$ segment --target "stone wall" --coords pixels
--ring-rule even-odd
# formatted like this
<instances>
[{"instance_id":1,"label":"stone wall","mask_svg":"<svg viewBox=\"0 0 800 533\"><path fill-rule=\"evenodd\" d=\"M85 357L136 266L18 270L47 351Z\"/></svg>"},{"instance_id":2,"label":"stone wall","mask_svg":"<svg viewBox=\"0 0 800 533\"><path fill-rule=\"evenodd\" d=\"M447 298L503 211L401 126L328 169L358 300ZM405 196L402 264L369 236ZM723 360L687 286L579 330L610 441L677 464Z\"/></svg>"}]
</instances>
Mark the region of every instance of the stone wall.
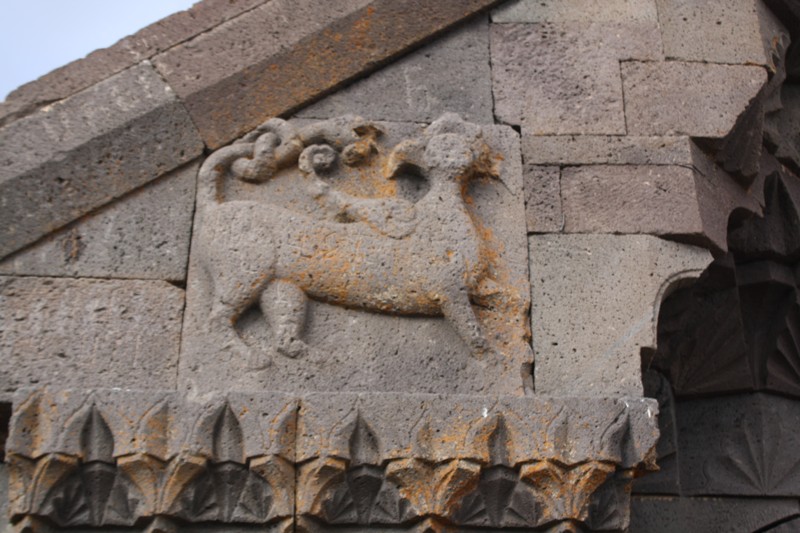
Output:
<instances>
[{"instance_id":1,"label":"stone wall","mask_svg":"<svg viewBox=\"0 0 800 533\"><path fill-rule=\"evenodd\" d=\"M496 2L208 0L16 90L0 107L0 402L15 404L2 479L11 471L11 513L18 532L74 527L158 531L208 530L315 531L628 530L631 478L663 466L635 483L630 531L710 531L727 520L747 531L790 531L800 512L793 476L774 479L764 472L792 471L797 364L795 291L800 111L797 68L800 10L791 0L606 0ZM325 268L293 269L331 282L276 284L260 264L306 228L293 246L307 259L341 226L361 227L357 248L335 236ZM420 203L440 175L462 181L460 193L429 212ZM481 270L437 270L438 256L465 256L474 237ZM436 296L411 300L398 264ZM305 217L242 216L264 205L300 210ZM776 305L782 310L780 329L762 324ZM406 288L375 300L375 283ZM746 468L742 454L778 461ZM728 307L759 310L729 320ZM661 372L642 381L642 360ZM655 446L657 408L662 440Z\"/></svg>"}]
</instances>

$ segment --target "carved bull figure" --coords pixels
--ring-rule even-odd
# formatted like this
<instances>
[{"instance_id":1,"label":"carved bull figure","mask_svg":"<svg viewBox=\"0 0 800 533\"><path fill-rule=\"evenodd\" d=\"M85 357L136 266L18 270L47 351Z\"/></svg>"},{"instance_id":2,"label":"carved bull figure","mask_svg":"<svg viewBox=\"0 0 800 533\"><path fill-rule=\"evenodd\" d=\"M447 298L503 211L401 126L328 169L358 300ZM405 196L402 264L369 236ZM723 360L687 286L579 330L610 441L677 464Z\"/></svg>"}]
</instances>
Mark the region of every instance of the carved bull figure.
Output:
<instances>
[{"instance_id":1,"label":"carved bull figure","mask_svg":"<svg viewBox=\"0 0 800 533\"><path fill-rule=\"evenodd\" d=\"M201 186L209 196L201 219L199 261L214 289L208 325L224 332L228 346L247 350L235 327L239 318L250 306L259 305L270 327L277 351L294 358L307 350L303 337L307 297L345 307L393 314L444 316L477 357L490 349L470 302L490 284L480 235L464 201L465 182L476 176L491 176L494 172L479 127L464 123L456 115L446 115L427 127L421 136L396 145L384 165L384 175L388 180L403 172L413 172L430 182L428 191L416 204L399 198L359 198L339 191L320 178L337 164L360 165L373 155L378 129L358 118L344 117L297 130L284 121L273 119L241 141L210 155L200 171ZM302 213L253 201L220 201L220 182L231 177L257 182L269 179L279 170L295 163L313 179L310 194L332 215L321 220Z\"/></svg>"}]
</instances>

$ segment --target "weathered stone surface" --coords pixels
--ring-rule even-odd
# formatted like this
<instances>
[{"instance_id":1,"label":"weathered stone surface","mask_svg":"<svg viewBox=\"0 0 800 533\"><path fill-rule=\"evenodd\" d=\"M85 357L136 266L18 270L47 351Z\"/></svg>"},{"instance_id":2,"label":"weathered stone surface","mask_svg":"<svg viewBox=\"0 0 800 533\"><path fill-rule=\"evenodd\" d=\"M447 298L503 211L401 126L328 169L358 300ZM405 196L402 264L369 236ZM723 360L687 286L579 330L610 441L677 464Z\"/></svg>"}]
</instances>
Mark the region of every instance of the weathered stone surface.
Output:
<instances>
[{"instance_id":1,"label":"weathered stone surface","mask_svg":"<svg viewBox=\"0 0 800 533\"><path fill-rule=\"evenodd\" d=\"M654 348L658 308L664 292L682 279L696 277L711 260L709 252L696 247L664 241L651 236L599 235L530 235L533 343L536 355L535 384L537 394L569 394L579 390L586 395L642 395L640 352L645 347Z\"/></svg>"},{"instance_id":2,"label":"weathered stone surface","mask_svg":"<svg viewBox=\"0 0 800 533\"><path fill-rule=\"evenodd\" d=\"M534 135L523 127L522 138L523 158L526 164L541 165L583 165L598 164L621 165L680 165L692 163L692 146L688 137L659 137L580 135L561 136L553 135Z\"/></svg>"},{"instance_id":3,"label":"weathered stone surface","mask_svg":"<svg viewBox=\"0 0 800 533\"><path fill-rule=\"evenodd\" d=\"M179 378L182 388L194 390L384 391L519 394L530 384L531 355L527 319L527 255L518 135L509 127L480 127L447 115L425 130L413 124L369 124L353 117L299 126L273 121L244 140L214 154L200 173L198 212L188 285L189 294ZM273 160L266 157L262 173L248 176L248 157L261 142L281 138ZM462 176L476 175L461 188L450 165L465 165L472 169ZM475 264L479 275L456 273L463 264ZM467 279L471 287L458 296L446 296ZM364 147L367 161L350 161ZM485 305L471 307L468 296ZM443 311L441 300L455 306ZM476 147L464 153L463 143ZM272 175L275 166L286 169Z\"/></svg>"},{"instance_id":4,"label":"weathered stone surface","mask_svg":"<svg viewBox=\"0 0 800 533\"><path fill-rule=\"evenodd\" d=\"M170 89L147 63L125 71L82 92L0 129L0 196L2 200L0 243L0 257L19 249L115 198L195 158L202 151L202 144L186 112Z\"/></svg>"},{"instance_id":5,"label":"weathered stone surface","mask_svg":"<svg viewBox=\"0 0 800 533\"><path fill-rule=\"evenodd\" d=\"M539 166L526 164L524 172L525 206L527 227L528 233L558 233L564 228L564 215L562 209L561 186L561 172L559 166Z\"/></svg>"},{"instance_id":6,"label":"weathered stone surface","mask_svg":"<svg viewBox=\"0 0 800 533\"><path fill-rule=\"evenodd\" d=\"M783 522L772 528L765 530L769 533L792 533L800 530L800 518L795 518L795 519Z\"/></svg>"},{"instance_id":7,"label":"weathered stone surface","mask_svg":"<svg viewBox=\"0 0 800 533\"><path fill-rule=\"evenodd\" d=\"M176 47L153 59L159 70L185 102L207 145L217 149L271 117L285 115L321 97L347 82L372 71L468 17L496 4L499 0L472 0L455 3L445 2L428 3L415 0L339 0L321 5L317 2L270 2L184 45Z\"/></svg>"},{"instance_id":8,"label":"weathered stone surface","mask_svg":"<svg viewBox=\"0 0 800 533\"><path fill-rule=\"evenodd\" d=\"M23 277L0 277L0 321L2 332L0 339L1 398L6 399L19 387L37 384L49 384L59 387L81 386L90 387L174 388L175 382L184 295L183 291L166 282L148 281L124 281Z\"/></svg>"},{"instance_id":9,"label":"weathered stone surface","mask_svg":"<svg viewBox=\"0 0 800 533\"><path fill-rule=\"evenodd\" d=\"M564 221L563 230L569 233L598 233L649 234L665 236L722 251L727 250L727 229L730 216L732 212L761 214L764 199L761 180L746 191L692 142L687 145L689 162L672 165L597 165L567 166L561 169L560 192Z\"/></svg>"},{"instance_id":10,"label":"weathered stone surface","mask_svg":"<svg viewBox=\"0 0 800 533\"><path fill-rule=\"evenodd\" d=\"M656 22L658 18L655 0L545 0L518 0L507 2L493 10L491 15L493 23L527 23L550 22L606 22L639 21Z\"/></svg>"},{"instance_id":11,"label":"weathered stone surface","mask_svg":"<svg viewBox=\"0 0 800 533\"><path fill-rule=\"evenodd\" d=\"M722 65L673 61L665 62L642 62L623 62L621 68L625 99L625 115L628 133L634 135L686 135L698 137L723 137L732 129L738 116L742 113L767 80L765 68L740 65Z\"/></svg>"},{"instance_id":12,"label":"weathered stone surface","mask_svg":"<svg viewBox=\"0 0 800 533\"><path fill-rule=\"evenodd\" d=\"M772 41L780 32L785 30L772 12L759 0L718 0L701 4L689 0L657 0L659 17L666 58L714 63L771 65L772 61L771 55Z\"/></svg>"},{"instance_id":13,"label":"weathered stone surface","mask_svg":"<svg viewBox=\"0 0 800 533\"><path fill-rule=\"evenodd\" d=\"M675 414L675 399L670 383L664 375L654 370L647 368L647 359L643 357L643 383L645 397L654 398L658 401L659 417L658 415L659 438L656 448L656 460L659 470L634 480L632 491L636 494L679 495L680 491L678 462L679 456L676 419ZM663 306L658 322L659 328L662 323Z\"/></svg>"},{"instance_id":14,"label":"weathered stone surface","mask_svg":"<svg viewBox=\"0 0 800 533\"><path fill-rule=\"evenodd\" d=\"M561 186L566 233L641 233L659 235L694 235L703 233L702 222L695 187L695 177L692 169L683 166L629 165L584 165L562 169Z\"/></svg>"},{"instance_id":15,"label":"weathered stone surface","mask_svg":"<svg viewBox=\"0 0 800 533\"><path fill-rule=\"evenodd\" d=\"M650 460L650 451L656 443L657 402L642 398L569 398L509 397L382 393L317 393L304 396L301 401L296 459L300 463L319 457L334 457L358 463L367 456L373 464L410 457L434 463L460 458L484 464L499 460L507 466L515 467L532 459L553 460L570 465L589 460L609 461L630 468Z\"/></svg>"},{"instance_id":16,"label":"weathered stone surface","mask_svg":"<svg viewBox=\"0 0 800 533\"><path fill-rule=\"evenodd\" d=\"M684 498L634 495L631 500L631 514L630 533L666 533L740 531L780 531L767 528L771 525L800 513L797 500L783 499L764 500L743 498ZM784 533L789 533L797 529L786 529Z\"/></svg>"},{"instance_id":17,"label":"weathered stone surface","mask_svg":"<svg viewBox=\"0 0 800 533\"><path fill-rule=\"evenodd\" d=\"M8 505L9 501L8 486L8 470L6 465L4 462L0 462L0 532L6 533L12 530L8 520Z\"/></svg>"},{"instance_id":18,"label":"weathered stone surface","mask_svg":"<svg viewBox=\"0 0 800 533\"><path fill-rule=\"evenodd\" d=\"M351 85L300 111L297 116L307 118L329 118L353 112L372 120L430 122L445 112L455 112L471 122L493 123L491 83L489 62L488 23L485 16L454 30L443 37Z\"/></svg>"},{"instance_id":19,"label":"weathered stone surface","mask_svg":"<svg viewBox=\"0 0 800 533\"><path fill-rule=\"evenodd\" d=\"M293 398L274 393L217 395L188 399L170 392L96 389L61 391L21 391L15 398L16 409L9 442L11 516L18 520L44 520L61 528L73 526L131 526L159 516L158 520L213 524L218 528L227 523L272 524L291 522L294 506L294 449L297 403ZM161 524L159 531L175 531L169 524Z\"/></svg>"},{"instance_id":20,"label":"weathered stone surface","mask_svg":"<svg viewBox=\"0 0 800 533\"><path fill-rule=\"evenodd\" d=\"M800 493L800 479L796 474L800 465L800 436L795 429L800 426L800 404L797 400L760 393L695 400L683 400L677 410L681 487L684 495L788 496L795 497Z\"/></svg>"},{"instance_id":21,"label":"weathered stone surface","mask_svg":"<svg viewBox=\"0 0 800 533\"><path fill-rule=\"evenodd\" d=\"M96 50L84 58L74 61L12 91L7 97L6 102L0 102L0 125L35 111L37 107L60 100L103 80L137 63L209 29L260 4L266 0L204 0L183 11L171 15L121 40L109 48Z\"/></svg>"},{"instance_id":22,"label":"weathered stone surface","mask_svg":"<svg viewBox=\"0 0 800 533\"><path fill-rule=\"evenodd\" d=\"M659 59L661 46L655 22L620 22L621 23L492 24L490 33L495 115L501 121L513 124L523 124L530 133L537 135L590 134L626 134L626 128L619 65L620 59Z\"/></svg>"},{"instance_id":23,"label":"weathered stone surface","mask_svg":"<svg viewBox=\"0 0 800 533\"><path fill-rule=\"evenodd\" d=\"M186 278L198 162L183 167L73 223L0 262L0 274L19 275L182 280Z\"/></svg>"}]
</instances>

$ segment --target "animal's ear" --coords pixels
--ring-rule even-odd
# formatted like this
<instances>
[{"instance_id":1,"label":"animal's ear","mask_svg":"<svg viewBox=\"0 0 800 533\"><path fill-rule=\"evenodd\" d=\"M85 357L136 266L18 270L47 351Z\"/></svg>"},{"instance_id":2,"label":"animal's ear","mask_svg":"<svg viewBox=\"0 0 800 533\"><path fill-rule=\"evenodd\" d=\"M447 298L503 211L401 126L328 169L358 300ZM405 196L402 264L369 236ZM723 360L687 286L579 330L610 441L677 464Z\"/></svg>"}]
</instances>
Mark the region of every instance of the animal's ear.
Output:
<instances>
[{"instance_id":1,"label":"animal's ear","mask_svg":"<svg viewBox=\"0 0 800 533\"><path fill-rule=\"evenodd\" d=\"M425 142L420 139L408 139L395 146L390 153L383 169L384 177L388 179L394 178L402 171L410 171L414 173L425 175L427 170L424 162Z\"/></svg>"}]
</instances>

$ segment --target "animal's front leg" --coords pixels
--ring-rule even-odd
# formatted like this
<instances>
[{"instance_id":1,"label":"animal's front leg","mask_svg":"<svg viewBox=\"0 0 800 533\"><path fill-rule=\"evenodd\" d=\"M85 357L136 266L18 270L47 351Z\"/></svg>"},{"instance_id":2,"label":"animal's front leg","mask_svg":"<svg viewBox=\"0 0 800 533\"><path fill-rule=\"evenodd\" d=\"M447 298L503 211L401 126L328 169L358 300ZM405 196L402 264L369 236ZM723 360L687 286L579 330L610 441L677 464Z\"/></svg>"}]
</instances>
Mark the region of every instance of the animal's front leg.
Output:
<instances>
[{"instance_id":1,"label":"animal's front leg","mask_svg":"<svg viewBox=\"0 0 800 533\"><path fill-rule=\"evenodd\" d=\"M466 287L447 292L442 303L442 311L444 316L453 326L462 339L470 348L474 356L480 359L491 349L484 335L480 324L472 308Z\"/></svg>"},{"instance_id":2,"label":"animal's front leg","mask_svg":"<svg viewBox=\"0 0 800 533\"><path fill-rule=\"evenodd\" d=\"M278 352L288 357L293 358L307 354L308 347L301 337L306 319L307 298L302 289L288 281L282 280L275 280L268 285L260 296L260 307L272 330Z\"/></svg>"}]
</instances>

